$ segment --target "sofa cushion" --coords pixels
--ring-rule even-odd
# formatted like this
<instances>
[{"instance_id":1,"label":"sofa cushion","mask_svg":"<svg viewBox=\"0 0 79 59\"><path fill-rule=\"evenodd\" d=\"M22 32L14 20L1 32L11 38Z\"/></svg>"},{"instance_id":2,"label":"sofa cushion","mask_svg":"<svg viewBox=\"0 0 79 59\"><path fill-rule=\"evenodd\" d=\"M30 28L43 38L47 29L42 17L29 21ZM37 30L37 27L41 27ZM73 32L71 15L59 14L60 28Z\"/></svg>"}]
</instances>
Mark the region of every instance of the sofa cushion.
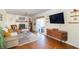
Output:
<instances>
[{"instance_id":1,"label":"sofa cushion","mask_svg":"<svg viewBox=\"0 0 79 59\"><path fill-rule=\"evenodd\" d=\"M17 34L17 32L13 32L12 31L11 36L16 36Z\"/></svg>"},{"instance_id":2,"label":"sofa cushion","mask_svg":"<svg viewBox=\"0 0 79 59\"><path fill-rule=\"evenodd\" d=\"M10 37L11 35L12 34L8 32L4 32L4 37Z\"/></svg>"}]
</instances>

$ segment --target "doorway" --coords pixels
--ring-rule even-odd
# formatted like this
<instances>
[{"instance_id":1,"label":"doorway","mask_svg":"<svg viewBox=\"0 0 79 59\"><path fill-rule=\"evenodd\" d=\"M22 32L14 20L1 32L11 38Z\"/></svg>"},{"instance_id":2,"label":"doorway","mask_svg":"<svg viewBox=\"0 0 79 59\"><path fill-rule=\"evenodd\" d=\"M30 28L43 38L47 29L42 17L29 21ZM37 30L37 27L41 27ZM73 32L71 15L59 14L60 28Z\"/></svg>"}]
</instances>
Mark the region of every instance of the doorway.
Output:
<instances>
[{"instance_id":1,"label":"doorway","mask_svg":"<svg viewBox=\"0 0 79 59\"><path fill-rule=\"evenodd\" d=\"M42 33L43 35L46 31L45 24L45 18L38 18L40 19L36 19L36 32L38 33Z\"/></svg>"}]
</instances>

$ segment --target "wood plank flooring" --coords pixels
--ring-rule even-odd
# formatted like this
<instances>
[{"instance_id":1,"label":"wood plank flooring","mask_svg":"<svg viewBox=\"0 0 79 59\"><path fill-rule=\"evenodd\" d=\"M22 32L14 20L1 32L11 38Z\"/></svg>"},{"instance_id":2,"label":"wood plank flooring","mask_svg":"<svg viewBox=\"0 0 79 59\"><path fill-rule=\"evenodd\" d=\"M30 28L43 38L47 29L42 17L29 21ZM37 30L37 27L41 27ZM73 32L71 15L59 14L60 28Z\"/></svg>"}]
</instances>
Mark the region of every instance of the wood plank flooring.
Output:
<instances>
[{"instance_id":1,"label":"wood plank flooring","mask_svg":"<svg viewBox=\"0 0 79 59\"><path fill-rule=\"evenodd\" d=\"M11 49L76 49L76 47L70 45L65 43L63 43L54 39L53 39L41 34L37 34L37 40L33 42L20 46L18 46ZM32 36L31 35L31 37L32 37Z\"/></svg>"}]
</instances>

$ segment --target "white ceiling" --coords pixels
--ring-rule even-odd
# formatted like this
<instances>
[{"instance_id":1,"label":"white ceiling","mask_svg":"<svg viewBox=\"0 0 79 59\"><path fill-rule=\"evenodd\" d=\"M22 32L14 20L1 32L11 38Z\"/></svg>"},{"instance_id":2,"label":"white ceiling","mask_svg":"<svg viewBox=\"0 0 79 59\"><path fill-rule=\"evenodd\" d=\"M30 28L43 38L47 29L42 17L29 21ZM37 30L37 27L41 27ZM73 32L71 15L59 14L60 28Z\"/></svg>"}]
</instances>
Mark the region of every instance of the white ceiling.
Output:
<instances>
[{"instance_id":1,"label":"white ceiling","mask_svg":"<svg viewBox=\"0 0 79 59\"><path fill-rule=\"evenodd\" d=\"M27 15L31 16L44 12L49 10L51 9L5 9L7 13L11 14L15 14L20 15L29 16Z\"/></svg>"}]
</instances>

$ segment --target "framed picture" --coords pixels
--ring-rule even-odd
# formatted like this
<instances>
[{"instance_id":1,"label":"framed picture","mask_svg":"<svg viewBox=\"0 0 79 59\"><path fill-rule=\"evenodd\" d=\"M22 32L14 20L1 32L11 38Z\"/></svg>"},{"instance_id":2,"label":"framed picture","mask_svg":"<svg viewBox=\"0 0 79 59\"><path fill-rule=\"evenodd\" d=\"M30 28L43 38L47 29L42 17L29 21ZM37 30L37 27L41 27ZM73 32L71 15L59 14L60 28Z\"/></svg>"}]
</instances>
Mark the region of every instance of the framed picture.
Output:
<instances>
[{"instance_id":1,"label":"framed picture","mask_svg":"<svg viewBox=\"0 0 79 59\"><path fill-rule=\"evenodd\" d=\"M2 21L3 16L4 15L0 14L0 21Z\"/></svg>"},{"instance_id":2,"label":"framed picture","mask_svg":"<svg viewBox=\"0 0 79 59\"><path fill-rule=\"evenodd\" d=\"M19 17L19 19L17 20L25 21L25 17Z\"/></svg>"}]
</instances>

